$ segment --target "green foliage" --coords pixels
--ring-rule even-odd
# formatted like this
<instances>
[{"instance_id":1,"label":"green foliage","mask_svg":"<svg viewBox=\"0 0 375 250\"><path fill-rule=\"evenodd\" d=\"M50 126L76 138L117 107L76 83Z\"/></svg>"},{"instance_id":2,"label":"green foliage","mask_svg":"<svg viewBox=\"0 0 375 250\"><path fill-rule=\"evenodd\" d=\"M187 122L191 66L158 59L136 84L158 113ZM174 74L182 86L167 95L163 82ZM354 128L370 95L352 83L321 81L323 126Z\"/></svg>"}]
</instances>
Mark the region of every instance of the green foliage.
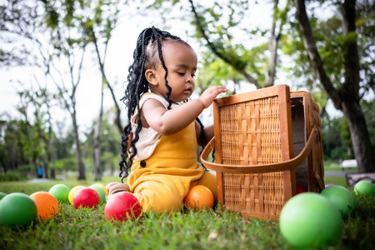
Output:
<instances>
[{"instance_id":1,"label":"green foliage","mask_svg":"<svg viewBox=\"0 0 375 250\"><path fill-rule=\"evenodd\" d=\"M0 126L3 133L0 134L0 155L2 166L8 170L24 170L30 173L30 172L35 171L35 164L40 164L42 157L45 157L47 150L42 138L40 136L36 131L41 124L30 124L27 126L23 120L16 120L12 121L3 121ZM72 133L68 133L67 137L62 137L58 138L54 135L51 142L52 145L51 149L51 153L56 157L56 161L52 164L52 168L61 169L67 169L71 170L71 166L75 166L74 151L72 151L73 139ZM46 122L43 126L47 126Z\"/></svg>"},{"instance_id":2,"label":"green foliage","mask_svg":"<svg viewBox=\"0 0 375 250\"><path fill-rule=\"evenodd\" d=\"M349 129L346 121L343 116L339 118L335 118L331 120L323 118L321 127L323 136L322 141L324 157L325 160L337 160L350 159L354 157L351 150L352 146Z\"/></svg>"},{"instance_id":3,"label":"green foliage","mask_svg":"<svg viewBox=\"0 0 375 250\"><path fill-rule=\"evenodd\" d=\"M5 173L1 173L0 171L0 182L4 182L19 181L27 180L28 179L26 174L21 172L22 171L9 171Z\"/></svg>"},{"instance_id":4,"label":"green foliage","mask_svg":"<svg viewBox=\"0 0 375 250\"><path fill-rule=\"evenodd\" d=\"M325 115L322 119L322 123L321 127L323 136L322 141L324 155L324 159L327 160L352 159L354 156L352 146L352 142L349 128L347 123L344 117L338 117L332 119ZM362 100L361 106L365 115L372 147L373 152L375 153L375 115L373 106L375 101Z\"/></svg>"},{"instance_id":5,"label":"green foliage","mask_svg":"<svg viewBox=\"0 0 375 250\"><path fill-rule=\"evenodd\" d=\"M18 164L23 161L25 157L23 156L22 152L22 146L20 143L20 135L18 127L19 126L19 122L15 120L9 121L2 121L0 127L1 127L0 140L0 156L2 167L5 168L15 169Z\"/></svg>"},{"instance_id":6,"label":"green foliage","mask_svg":"<svg viewBox=\"0 0 375 250\"><path fill-rule=\"evenodd\" d=\"M215 58L212 53L208 53L204 52L201 59L202 67L200 67L199 73L196 79L197 93L202 92L210 86L217 85L227 86L228 82L232 81L235 83L239 83L243 78L241 75L226 63L223 60Z\"/></svg>"},{"instance_id":7,"label":"green foliage","mask_svg":"<svg viewBox=\"0 0 375 250\"><path fill-rule=\"evenodd\" d=\"M247 17L251 12L250 2L241 0L204 3L196 1L189 1L193 10L191 23L195 26L195 36L200 43L210 50L203 57L203 69L199 71L199 76L204 75L201 79L200 84L203 89L214 81L216 85L220 81L222 85L237 84L241 81L249 81L259 87L265 86L269 68L269 51L267 39L269 35L269 29L261 29L250 24ZM286 19L286 14L289 10L289 5L281 10L277 8L274 14L276 22L282 27ZM205 77L206 74L213 75L217 73L221 74L213 79ZM211 69L215 70L218 63L222 71L209 73ZM219 79L221 75L225 75L223 79ZM251 77L256 80L250 80Z\"/></svg>"},{"instance_id":8,"label":"green foliage","mask_svg":"<svg viewBox=\"0 0 375 250\"><path fill-rule=\"evenodd\" d=\"M70 170L72 171L76 170L76 158L72 156L72 157L58 159L54 161L51 165L51 168L59 170Z\"/></svg>"},{"instance_id":9,"label":"green foliage","mask_svg":"<svg viewBox=\"0 0 375 250\"><path fill-rule=\"evenodd\" d=\"M368 91L370 86L374 86L374 71L369 69L375 65L375 61L373 56L375 33L373 28L375 21L374 2L361 2L356 5L356 32L351 32L346 35L343 34L341 15L333 13L323 18L318 14L320 10L329 8L339 10L338 2L332 1L326 1L321 5L317 6L314 2L305 4L310 11L310 23L320 56L324 64L325 71L336 89L340 90L344 82L345 69L344 66L344 48L349 42L357 41L360 57L360 86L365 93ZM303 44L300 38L300 33L298 23L293 14L288 23L287 33L282 38L284 42L281 44L283 53L292 59L294 63L289 66L282 66L288 73L289 78L293 81L302 83L297 87L306 87L311 91L318 89L319 82L309 64Z\"/></svg>"},{"instance_id":10,"label":"green foliage","mask_svg":"<svg viewBox=\"0 0 375 250\"><path fill-rule=\"evenodd\" d=\"M46 24L50 27L54 29L58 26L59 15L57 11L51 7L47 6L49 7L46 7L46 14L45 18Z\"/></svg>"},{"instance_id":11,"label":"green foliage","mask_svg":"<svg viewBox=\"0 0 375 250\"><path fill-rule=\"evenodd\" d=\"M117 167L119 162L121 151L121 147L119 143L119 138L121 138L121 135L118 130L114 125L109 122L109 118L112 111L104 112L101 128L100 145L102 154L101 155L102 171L109 170ZM94 166L94 161L93 163L94 155L93 149L95 129L97 121L94 121L89 132L85 134L86 138L82 146L84 153L86 157L86 163L91 166Z\"/></svg>"},{"instance_id":12,"label":"green foliage","mask_svg":"<svg viewBox=\"0 0 375 250\"><path fill-rule=\"evenodd\" d=\"M22 165L18 167L18 169L20 172L24 172L29 173L35 171L36 167L35 165L31 164L24 164L26 165Z\"/></svg>"},{"instance_id":13,"label":"green foliage","mask_svg":"<svg viewBox=\"0 0 375 250\"><path fill-rule=\"evenodd\" d=\"M374 100L370 101L364 100L361 104L361 105L363 112L365 115L367 125L372 147L372 149L375 155L375 117Z\"/></svg>"}]
</instances>

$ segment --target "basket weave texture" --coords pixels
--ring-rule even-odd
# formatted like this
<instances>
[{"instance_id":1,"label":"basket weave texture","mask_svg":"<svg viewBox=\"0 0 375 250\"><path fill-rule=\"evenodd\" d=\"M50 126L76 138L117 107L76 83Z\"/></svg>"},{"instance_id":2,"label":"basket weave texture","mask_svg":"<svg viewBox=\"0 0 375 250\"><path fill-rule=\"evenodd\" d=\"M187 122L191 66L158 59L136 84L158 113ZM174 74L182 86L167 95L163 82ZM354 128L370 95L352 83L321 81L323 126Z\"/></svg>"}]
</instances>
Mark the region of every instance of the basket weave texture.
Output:
<instances>
[{"instance_id":1,"label":"basket weave texture","mask_svg":"<svg viewBox=\"0 0 375 250\"><path fill-rule=\"evenodd\" d=\"M219 111L220 119L221 163L229 165L255 165L273 163L282 161L282 155L279 106L279 101L277 96L259 99L220 107ZM223 173L223 197L225 201L225 207L230 210L243 211L249 211L256 214L266 214L272 216L278 216L284 203L284 177L283 172L273 172L271 173L247 174L241 174Z\"/></svg>"}]
</instances>

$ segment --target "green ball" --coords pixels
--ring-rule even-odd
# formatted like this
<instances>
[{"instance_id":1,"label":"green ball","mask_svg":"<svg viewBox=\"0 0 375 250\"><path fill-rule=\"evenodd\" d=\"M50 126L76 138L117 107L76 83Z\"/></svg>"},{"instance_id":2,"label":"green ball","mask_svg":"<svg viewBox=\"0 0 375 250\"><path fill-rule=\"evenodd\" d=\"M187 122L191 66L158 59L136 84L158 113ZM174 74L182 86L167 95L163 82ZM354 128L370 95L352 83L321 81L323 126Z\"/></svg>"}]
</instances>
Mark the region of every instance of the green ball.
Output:
<instances>
[{"instance_id":1,"label":"green ball","mask_svg":"<svg viewBox=\"0 0 375 250\"><path fill-rule=\"evenodd\" d=\"M10 227L23 226L27 226L31 224L35 220L37 216L37 207L35 203L28 195L21 193L12 193L5 196L0 202L0 223Z\"/></svg>"},{"instance_id":2,"label":"green ball","mask_svg":"<svg viewBox=\"0 0 375 250\"><path fill-rule=\"evenodd\" d=\"M101 187L99 186L93 185L89 187L93 189L98 193L99 197L99 204L103 204L106 203L106 194L105 190Z\"/></svg>"},{"instance_id":3,"label":"green ball","mask_svg":"<svg viewBox=\"0 0 375 250\"><path fill-rule=\"evenodd\" d=\"M6 196L6 194L2 192L0 192L0 200Z\"/></svg>"},{"instance_id":4,"label":"green ball","mask_svg":"<svg viewBox=\"0 0 375 250\"><path fill-rule=\"evenodd\" d=\"M341 236L343 229L343 223L341 214L334 204L323 196L316 193L301 193L291 198L284 206L281 212L279 220L279 225L281 233L286 240L288 242L293 246L298 248L321 247L335 244Z\"/></svg>"},{"instance_id":5,"label":"green ball","mask_svg":"<svg viewBox=\"0 0 375 250\"><path fill-rule=\"evenodd\" d=\"M49 193L50 193L57 198L56 199L60 202L69 202L69 196L70 188L64 184L57 184L50 188Z\"/></svg>"},{"instance_id":6,"label":"green ball","mask_svg":"<svg viewBox=\"0 0 375 250\"><path fill-rule=\"evenodd\" d=\"M334 204L339 210L343 216L344 216L348 215L350 211L355 209L357 205L356 200L353 194L346 188L342 186L334 185L335 186L330 186L322 191L321 194L329 200L334 203Z\"/></svg>"},{"instance_id":7,"label":"green ball","mask_svg":"<svg viewBox=\"0 0 375 250\"><path fill-rule=\"evenodd\" d=\"M358 195L371 195L375 194L375 189L374 185L371 182L363 180L356 183L356 185L354 187L354 193Z\"/></svg>"}]
</instances>

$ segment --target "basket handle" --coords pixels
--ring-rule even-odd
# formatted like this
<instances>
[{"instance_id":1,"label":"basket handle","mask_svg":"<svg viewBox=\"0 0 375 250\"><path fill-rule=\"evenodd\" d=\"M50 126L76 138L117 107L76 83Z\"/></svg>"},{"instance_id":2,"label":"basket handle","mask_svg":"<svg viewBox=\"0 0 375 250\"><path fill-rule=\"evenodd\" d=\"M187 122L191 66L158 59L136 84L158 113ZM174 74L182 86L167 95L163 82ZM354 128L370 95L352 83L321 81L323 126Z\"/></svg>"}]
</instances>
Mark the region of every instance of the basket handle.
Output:
<instances>
[{"instance_id":1,"label":"basket handle","mask_svg":"<svg viewBox=\"0 0 375 250\"><path fill-rule=\"evenodd\" d=\"M300 154L294 158L286 161L275 163L266 164L260 165L227 165L215 163L210 162L206 161L207 157L214 148L214 136L210 141L204 149L200 157L202 162L204 166L212 170L225 172L228 173L238 173L242 174L249 173L264 173L282 171L294 169L301 165L307 156L309 155L313 145L318 132L316 125L315 125L309 136L308 140Z\"/></svg>"}]
</instances>

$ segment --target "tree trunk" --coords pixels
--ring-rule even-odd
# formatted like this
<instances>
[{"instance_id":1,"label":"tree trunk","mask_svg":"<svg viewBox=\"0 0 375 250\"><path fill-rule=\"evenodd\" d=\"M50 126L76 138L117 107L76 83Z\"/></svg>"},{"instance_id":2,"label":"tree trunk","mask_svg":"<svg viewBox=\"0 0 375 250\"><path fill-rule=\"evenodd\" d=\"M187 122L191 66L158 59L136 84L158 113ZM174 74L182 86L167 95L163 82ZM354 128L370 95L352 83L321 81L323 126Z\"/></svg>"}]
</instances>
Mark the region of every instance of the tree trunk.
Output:
<instances>
[{"instance_id":1,"label":"tree trunk","mask_svg":"<svg viewBox=\"0 0 375 250\"><path fill-rule=\"evenodd\" d=\"M279 1L278 0L274 0L273 18L271 30L271 34L269 42L269 46L270 56L269 61L268 74L265 87L273 86L274 84L275 79L276 75L276 69L278 57L278 53L277 53L279 41L280 40L281 32L283 26L284 20L281 20L279 31L278 32L276 27L277 23L277 17L278 5Z\"/></svg>"},{"instance_id":2,"label":"tree trunk","mask_svg":"<svg viewBox=\"0 0 375 250\"><path fill-rule=\"evenodd\" d=\"M0 162L3 169L2 173L6 174L5 173L7 172L7 168L5 163L1 157L0 158Z\"/></svg>"},{"instance_id":3,"label":"tree trunk","mask_svg":"<svg viewBox=\"0 0 375 250\"><path fill-rule=\"evenodd\" d=\"M73 111L71 115L72 117L73 127L74 135L74 139L76 147L76 156L78 171L78 180L86 180L85 167L82 160L82 156L80 143L79 139L78 126L76 118L76 114L75 107L73 107Z\"/></svg>"},{"instance_id":4,"label":"tree trunk","mask_svg":"<svg viewBox=\"0 0 375 250\"><path fill-rule=\"evenodd\" d=\"M357 43L356 39L348 39L343 47L345 63L345 81L340 90L336 89L327 75L322 61L317 49L316 43L312 33L309 21L307 14L304 0L293 0L297 11L297 17L305 49L307 53L310 63L316 74L327 95L333 102L336 108L341 110L344 114L349 126L354 151L358 166L358 171L362 173L375 171L375 158L372 149L368 131L364 115L360 106L359 91L359 61ZM341 11L343 18L343 30L345 35L355 32L355 1L351 0L346 0L341 6Z\"/></svg>"},{"instance_id":5,"label":"tree trunk","mask_svg":"<svg viewBox=\"0 0 375 250\"><path fill-rule=\"evenodd\" d=\"M49 178L48 172L50 164L52 163L52 159L51 144L51 137L48 137L50 138L46 141L47 155L47 162L45 170L45 178Z\"/></svg>"},{"instance_id":6,"label":"tree trunk","mask_svg":"<svg viewBox=\"0 0 375 250\"><path fill-rule=\"evenodd\" d=\"M50 172L50 178L52 179L56 179L55 169L51 169Z\"/></svg>"},{"instance_id":7,"label":"tree trunk","mask_svg":"<svg viewBox=\"0 0 375 250\"><path fill-rule=\"evenodd\" d=\"M358 167L358 172L361 173L371 172L375 172L374 157L374 153L372 150L370 139L364 115L360 106L358 103L349 103L343 102L343 112L346 119L348 123L351 135L355 157L357 161Z\"/></svg>"},{"instance_id":8,"label":"tree trunk","mask_svg":"<svg viewBox=\"0 0 375 250\"><path fill-rule=\"evenodd\" d=\"M97 125L95 129L94 142L94 156L95 168L94 177L96 181L100 181L101 179L102 174L101 165L101 157L100 138L100 129L101 125L98 123L101 123L101 117L99 121L98 119Z\"/></svg>"},{"instance_id":9,"label":"tree trunk","mask_svg":"<svg viewBox=\"0 0 375 250\"><path fill-rule=\"evenodd\" d=\"M98 61L102 77L102 83L107 85L107 86L110 91L113 100L115 105L116 113L114 120L115 124L117 127L121 135L123 132L123 127L121 121L121 110L117 101L117 99L114 93L114 91L106 76L105 69L104 71L104 66L105 60L102 60L100 53L97 39L94 30L92 29L93 42L95 47ZM102 99L103 97L103 87L105 86L102 86ZM108 43L106 43L107 47Z\"/></svg>"},{"instance_id":10,"label":"tree trunk","mask_svg":"<svg viewBox=\"0 0 375 250\"><path fill-rule=\"evenodd\" d=\"M96 181L100 181L102 176L101 161L101 157L100 138L100 133L102 121L103 113L103 109L104 89L104 82L102 83L101 94L101 99L100 110L98 120L95 128L94 139L94 153L95 169L95 173L94 173Z\"/></svg>"}]
</instances>

